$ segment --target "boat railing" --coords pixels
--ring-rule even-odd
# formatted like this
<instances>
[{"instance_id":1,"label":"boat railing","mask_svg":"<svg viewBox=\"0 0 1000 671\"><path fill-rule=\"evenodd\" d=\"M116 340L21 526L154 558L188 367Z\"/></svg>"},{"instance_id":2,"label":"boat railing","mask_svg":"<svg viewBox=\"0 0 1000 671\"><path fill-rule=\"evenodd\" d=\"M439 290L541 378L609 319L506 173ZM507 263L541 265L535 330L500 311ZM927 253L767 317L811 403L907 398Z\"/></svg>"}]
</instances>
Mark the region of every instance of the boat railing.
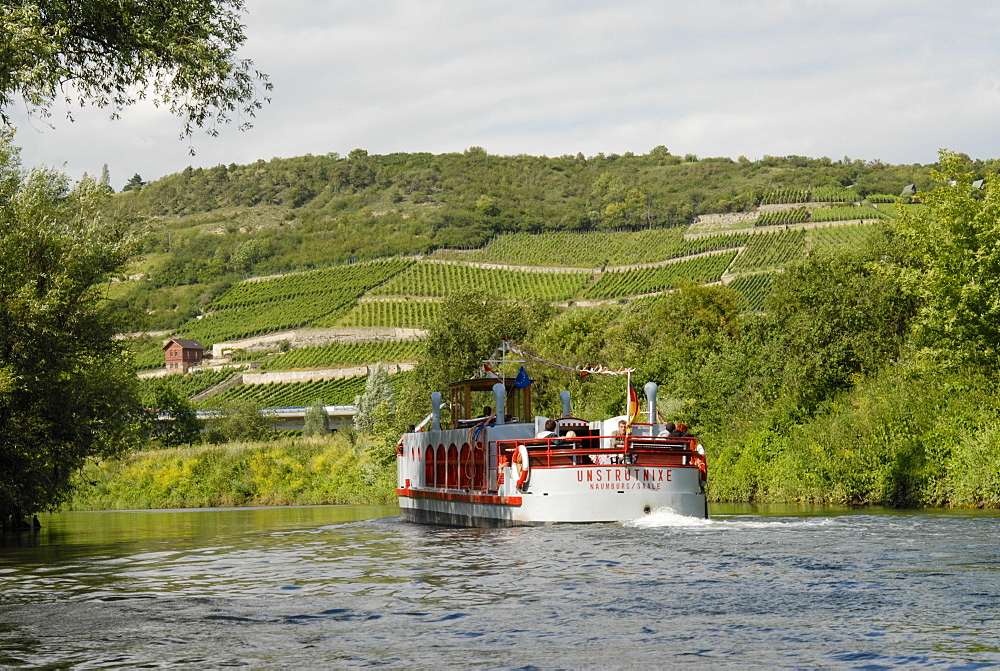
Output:
<instances>
[{"instance_id":1,"label":"boat railing","mask_svg":"<svg viewBox=\"0 0 1000 671\"><path fill-rule=\"evenodd\" d=\"M574 466L590 464L623 464L666 463L679 466L689 466L699 459L691 459L698 453L698 438L692 437L651 436L633 435L616 436L597 435L591 436L511 439L497 441L498 453L509 462L513 462L521 447L525 448L533 466L546 467Z\"/></svg>"}]
</instances>

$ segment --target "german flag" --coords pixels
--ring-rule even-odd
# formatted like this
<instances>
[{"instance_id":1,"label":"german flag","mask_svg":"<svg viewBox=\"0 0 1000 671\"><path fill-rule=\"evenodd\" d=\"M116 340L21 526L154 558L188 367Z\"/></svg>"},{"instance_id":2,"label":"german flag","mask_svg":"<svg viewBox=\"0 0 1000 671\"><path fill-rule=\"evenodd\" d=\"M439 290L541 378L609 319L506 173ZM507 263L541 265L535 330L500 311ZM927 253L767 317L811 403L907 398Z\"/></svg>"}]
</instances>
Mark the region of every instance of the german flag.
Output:
<instances>
[{"instance_id":1,"label":"german flag","mask_svg":"<svg viewBox=\"0 0 1000 671\"><path fill-rule=\"evenodd\" d=\"M628 391L627 414L629 418L628 424L630 425L634 423L638 417L640 412L639 403L639 397L629 377L628 386Z\"/></svg>"}]
</instances>

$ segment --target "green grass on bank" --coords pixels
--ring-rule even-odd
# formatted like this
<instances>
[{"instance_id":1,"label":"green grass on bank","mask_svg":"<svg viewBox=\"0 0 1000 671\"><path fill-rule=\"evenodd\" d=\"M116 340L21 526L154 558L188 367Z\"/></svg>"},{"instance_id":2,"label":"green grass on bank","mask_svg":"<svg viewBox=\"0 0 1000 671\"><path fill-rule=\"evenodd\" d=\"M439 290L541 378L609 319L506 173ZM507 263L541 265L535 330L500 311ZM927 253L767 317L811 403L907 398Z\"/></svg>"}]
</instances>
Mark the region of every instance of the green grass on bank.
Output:
<instances>
[{"instance_id":1,"label":"green grass on bank","mask_svg":"<svg viewBox=\"0 0 1000 671\"><path fill-rule=\"evenodd\" d=\"M379 458L371 447L363 443L352 444L346 436L337 435L324 438L289 438L257 443L203 446L136 452L122 459L87 465L78 476L78 487L67 508L71 510L111 510L275 505L350 504L390 504L395 502L395 460Z\"/></svg>"}]
</instances>

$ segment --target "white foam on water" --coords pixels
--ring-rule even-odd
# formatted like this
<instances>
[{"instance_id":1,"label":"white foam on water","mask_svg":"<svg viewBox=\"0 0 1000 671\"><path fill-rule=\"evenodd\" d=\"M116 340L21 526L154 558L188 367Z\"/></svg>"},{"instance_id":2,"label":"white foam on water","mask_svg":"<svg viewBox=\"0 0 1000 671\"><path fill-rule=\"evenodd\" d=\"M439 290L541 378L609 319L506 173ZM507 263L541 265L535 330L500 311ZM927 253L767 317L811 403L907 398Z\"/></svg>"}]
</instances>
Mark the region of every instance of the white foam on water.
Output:
<instances>
[{"instance_id":1,"label":"white foam on water","mask_svg":"<svg viewBox=\"0 0 1000 671\"><path fill-rule=\"evenodd\" d=\"M677 514L666 508L659 508L640 518L623 523L625 527L704 527L712 524L712 520Z\"/></svg>"},{"instance_id":2,"label":"white foam on water","mask_svg":"<svg viewBox=\"0 0 1000 671\"><path fill-rule=\"evenodd\" d=\"M711 517L707 519L681 515L664 508L659 508L640 518L623 523L625 527L644 528L676 527L724 529L783 528L794 528L826 526L836 523L836 518L822 517L810 517L806 518L741 516Z\"/></svg>"}]
</instances>

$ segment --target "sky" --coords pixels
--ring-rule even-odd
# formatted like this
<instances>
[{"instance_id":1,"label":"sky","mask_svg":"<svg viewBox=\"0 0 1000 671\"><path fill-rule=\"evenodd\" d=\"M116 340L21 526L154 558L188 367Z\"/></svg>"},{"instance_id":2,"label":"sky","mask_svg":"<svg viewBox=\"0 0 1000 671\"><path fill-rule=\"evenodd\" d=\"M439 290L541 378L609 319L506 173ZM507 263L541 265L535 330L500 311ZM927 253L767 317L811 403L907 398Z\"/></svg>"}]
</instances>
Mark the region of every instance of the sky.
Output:
<instances>
[{"instance_id":1,"label":"sky","mask_svg":"<svg viewBox=\"0 0 1000 671\"><path fill-rule=\"evenodd\" d=\"M72 109L76 121L67 121L63 104L52 108L54 129L11 108L24 166L54 166L74 177L99 174L104 163L117 190L135 173L148 181L183 169L332 152L345 156L356 147L377 155L395 152L460 152L475 145L497 155L642 154L661 144L677 155L749 157L796 155L876 160L892 163L932 163L942 147L978 158L1000 158L1000 3L856 0L689 0L247 0L245 56L269 76L274 88L250 131L240 132L235 123L221 128L217 138L199 134L181 140L182 120L147 105L129 108L115 121L105 109Z\"/></svg>"}]
</instances>

